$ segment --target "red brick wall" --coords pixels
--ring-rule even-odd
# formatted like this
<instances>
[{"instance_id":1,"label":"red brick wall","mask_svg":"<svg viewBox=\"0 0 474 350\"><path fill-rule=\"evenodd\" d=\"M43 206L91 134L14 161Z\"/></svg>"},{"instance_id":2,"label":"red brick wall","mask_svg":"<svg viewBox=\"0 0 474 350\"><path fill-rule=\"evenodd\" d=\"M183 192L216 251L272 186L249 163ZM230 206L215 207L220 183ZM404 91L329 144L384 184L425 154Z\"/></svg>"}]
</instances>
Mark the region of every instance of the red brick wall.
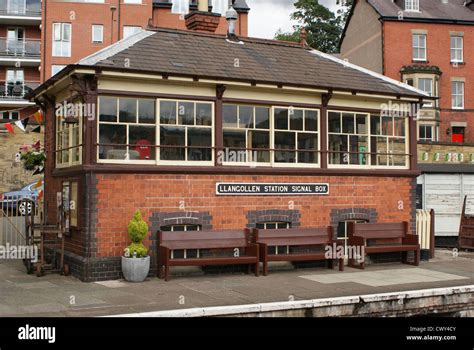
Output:
<instances>
[{"instance_id":1,"label":"red brick wall","mask_svg":"<svg viewBox=\"0 0 474 350\"><path fill-rule=\"evenodd\" d=\"M412 221L412 199L411 194L412 178L373 177L281 176L251 176L173 175L97 175L97 257L120 256L128 243L127 226L136 209L140 209L144 219L148 221L153 212L208 211L212 217L211 223L214 229L243 229L247 224L247 211L270 209L299 210L301 215L301 227L318 227L330 225L331 210L353 208L374 208L378 214L378 222ZM321 182L330 184L330 196L258 196L215 196L215 185L216 181L229 182ZM403 209L399 209L399 205L403 205Z\"/></svg>"},{"instance_id":2,"label":"red brick wall","mask_svg":"<svg viewBox=\"0 0 474 350\"><path fill-rule=\"evenodd\" d=\"M439 89L440 93L441 120L440 127L440 141L450 141L450 136L446 136L446 131L452 121L467 122L465 142L474 143L474 100L471 93L474 89L474 71L473 67L474 47L474 26L424 23L413 23L401 21L385 21L384 26L384 53L385 75L397 80L401 79L400 70L403 65L412 65L412 29L420 29L427 30L427 53L428 65L438 66L442 72ZM464 32L464 59L467 64L454 68L450 63L450 31ZM451 77L462 77L466 78L465 87L465 112L451 111Z\"/></svg>"}]
</instances>

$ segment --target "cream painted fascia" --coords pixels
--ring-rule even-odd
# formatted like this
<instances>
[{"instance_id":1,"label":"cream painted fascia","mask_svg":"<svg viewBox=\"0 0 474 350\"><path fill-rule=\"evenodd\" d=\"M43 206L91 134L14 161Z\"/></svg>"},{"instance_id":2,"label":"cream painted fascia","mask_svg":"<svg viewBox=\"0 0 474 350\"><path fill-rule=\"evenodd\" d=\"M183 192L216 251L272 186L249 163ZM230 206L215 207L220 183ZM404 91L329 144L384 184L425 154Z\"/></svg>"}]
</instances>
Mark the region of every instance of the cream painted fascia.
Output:
<instances>
[{"instance_id":1,"label":"cream painted fascia","mask_svg":"<svg viewBox=\"0 0 474 350\"><path fill-rule=\"evenodd\" d=\"M290 91L274 88L247 87L245 88L234 86L228 86L224 94L223 98L236 99L261 100L262 101L273 101L275 105L279 102L309 104L321 104L321 94L317 94L312 92Z\"/></svg>"}]
</instances>

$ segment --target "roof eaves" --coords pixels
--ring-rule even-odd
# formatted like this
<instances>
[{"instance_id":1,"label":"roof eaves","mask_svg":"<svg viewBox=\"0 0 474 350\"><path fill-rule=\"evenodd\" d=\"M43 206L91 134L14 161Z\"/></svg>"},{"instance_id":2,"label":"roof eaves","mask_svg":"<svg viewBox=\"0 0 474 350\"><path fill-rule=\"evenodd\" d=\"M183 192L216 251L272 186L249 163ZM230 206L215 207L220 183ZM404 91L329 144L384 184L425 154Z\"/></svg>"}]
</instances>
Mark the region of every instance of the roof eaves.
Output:
<instances>
[{"instance_id":1,"label":"roof eaves","mask_svg":"<svg viewBox=\"0 0 474 350\"><path fill-rule=\"evenodd\" d=\"M323 53L319 51L313 49L308 51L313 54L330 60L340 64L346 67L357 70L363 73L384 81L391 84L395 85L400 88L411 91L417 95L422 95L418 97L431 97L423 91L401 82L367 69L353 64L328 54Z\"/></svg>"}]
</instances>

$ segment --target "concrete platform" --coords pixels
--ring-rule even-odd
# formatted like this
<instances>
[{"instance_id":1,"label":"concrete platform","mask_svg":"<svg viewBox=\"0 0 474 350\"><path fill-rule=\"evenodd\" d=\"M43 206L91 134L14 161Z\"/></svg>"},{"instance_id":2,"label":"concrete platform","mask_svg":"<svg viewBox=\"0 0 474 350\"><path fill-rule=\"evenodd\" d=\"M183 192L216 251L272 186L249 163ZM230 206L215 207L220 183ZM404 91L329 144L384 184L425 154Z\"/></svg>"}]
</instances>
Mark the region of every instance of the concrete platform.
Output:
<instances>
[{"instance_id":1,"label":"concrete platform","mask_svg":"<svg viewBox=\"0 0 474 350\"><path fill-rule=\"evenodd\" d=\"M19 316L59 316L100 316L124 314L137 314L149 312L222 306L255 304L310 300L361 295L366 295L458 286L474 285L474 253L461 253L457 257L447 250L437 250L436 258L417 267L397 263L368 265L365 271L349 268L342 272L320 268L304 268L289 270L273 271L266 277L241 274L222 274L187 277L176 277L167 282L154 278L138 285L121 280L91 283L84 283L74 278L51 274L39 278L33 275L27 275L22 263L17 261L0 261L0 317Z\"/></svg>"}]
</instances>

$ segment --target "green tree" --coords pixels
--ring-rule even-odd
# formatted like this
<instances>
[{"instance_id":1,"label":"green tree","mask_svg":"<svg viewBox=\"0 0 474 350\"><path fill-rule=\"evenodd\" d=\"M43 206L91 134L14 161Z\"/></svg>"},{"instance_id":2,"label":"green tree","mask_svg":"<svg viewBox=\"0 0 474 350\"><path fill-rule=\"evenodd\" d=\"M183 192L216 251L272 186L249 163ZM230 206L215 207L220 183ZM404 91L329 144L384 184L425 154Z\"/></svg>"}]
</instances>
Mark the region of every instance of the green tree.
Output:
<instances>
[{"instance_id":1,"label":"green tree","mask_svg":"<svg viewBox=\"0 0 474 350\"><path fill-rule=\"evenodd\" d=\"M297 0L294 6L296 10L291 15L291 19L295 20L299 23L293 27L293 32L286 33L279 30L275 35L275 39L295 42L299 42L301 28L305 28L307 35L307 42L309 46L326 53L335 53L338 49L339 40L351 7L353 0L336 0L339 7L335 13L325 6L319 3L319 0Z\"/></svg>"}]
</instances>

